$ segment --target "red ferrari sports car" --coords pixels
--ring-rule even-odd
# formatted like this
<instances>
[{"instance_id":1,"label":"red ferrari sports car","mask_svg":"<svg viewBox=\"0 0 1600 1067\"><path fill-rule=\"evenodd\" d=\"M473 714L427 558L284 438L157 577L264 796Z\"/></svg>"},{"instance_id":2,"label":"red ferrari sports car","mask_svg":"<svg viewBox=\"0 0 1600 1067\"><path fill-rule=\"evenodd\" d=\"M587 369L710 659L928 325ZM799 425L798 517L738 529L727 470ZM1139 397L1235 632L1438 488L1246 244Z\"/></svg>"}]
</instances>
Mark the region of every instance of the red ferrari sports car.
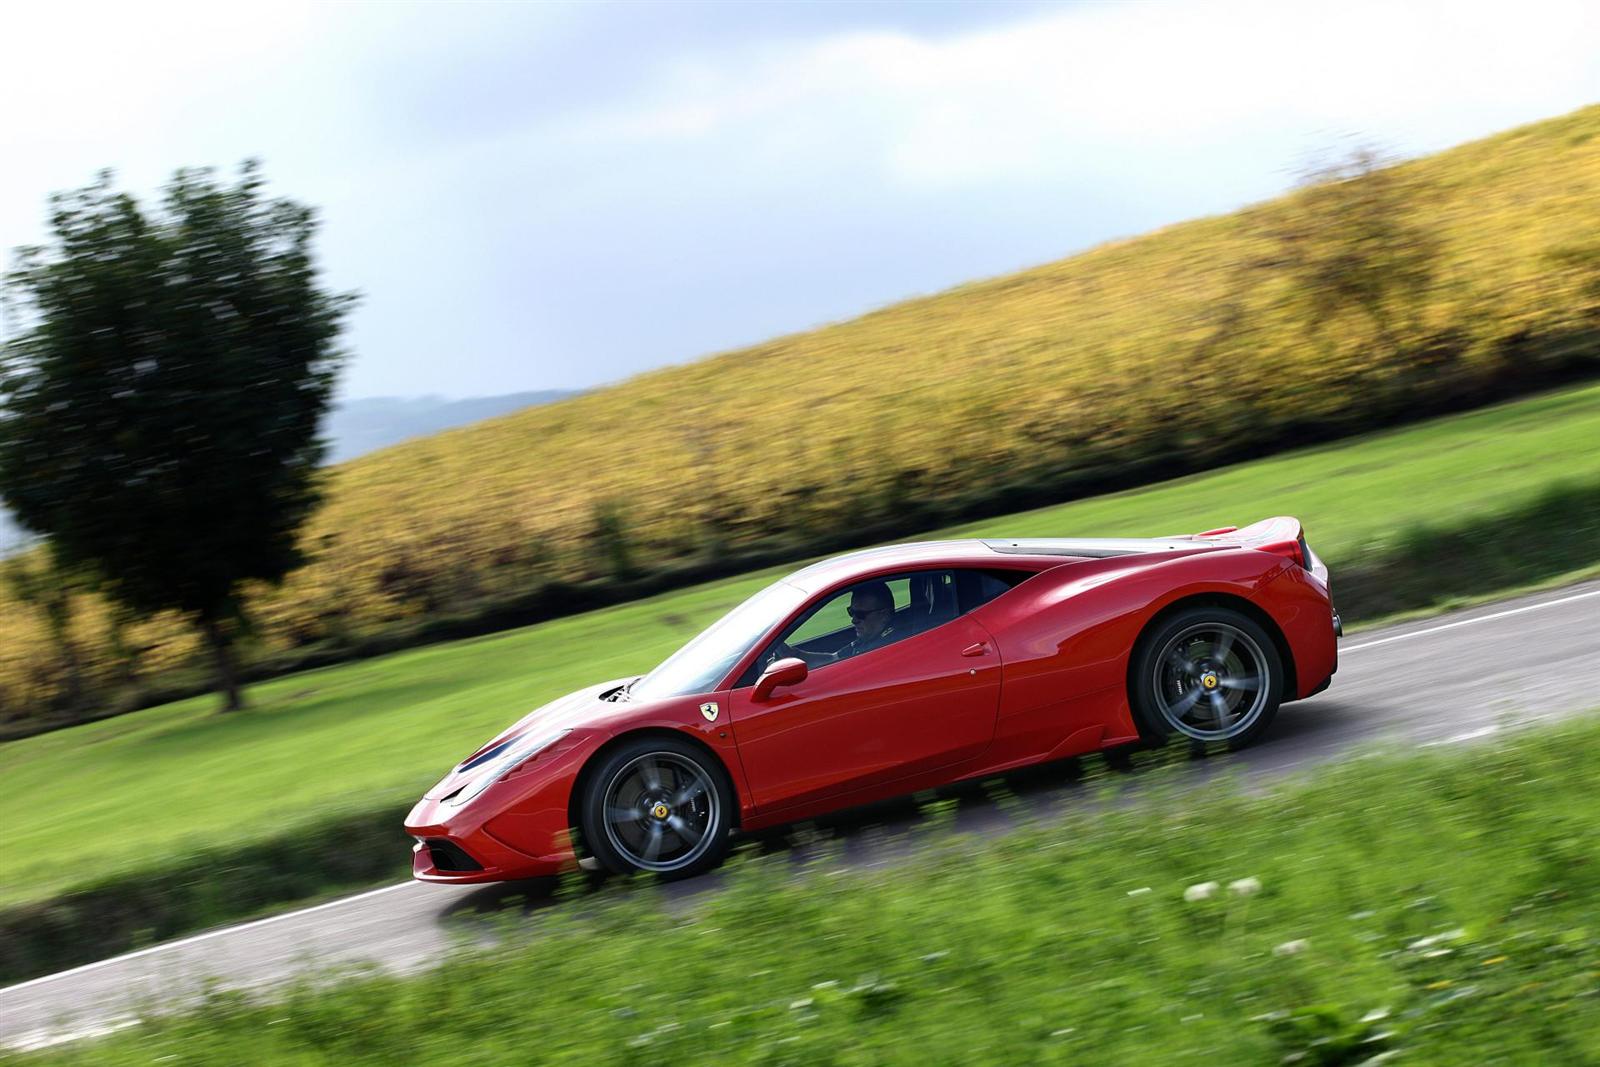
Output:
<instances>
[{"instance_id":1,"label":"red ferrari sports car","mask_svg":"<svg viewBox=\"0 0 1600 1067\"><path fill-rule=\"evenodd\" d=\"M599 683L534 711L450 771L407 816L417 879L474 883L551 874L573 865L581 851L610 871L684 876L717 864L731 835L962 780L1119 746L1160 743L1173 735L1237 748L1261 736L1282 704L1326 689L1336 668L1340 620L1331 605L1327 569L1308 547L1298 520L1279 517L1249 527L1156 539L967 540L910 544L853 552L806 567L751 596L643 677Z\"/></svg>"}]
</instances>

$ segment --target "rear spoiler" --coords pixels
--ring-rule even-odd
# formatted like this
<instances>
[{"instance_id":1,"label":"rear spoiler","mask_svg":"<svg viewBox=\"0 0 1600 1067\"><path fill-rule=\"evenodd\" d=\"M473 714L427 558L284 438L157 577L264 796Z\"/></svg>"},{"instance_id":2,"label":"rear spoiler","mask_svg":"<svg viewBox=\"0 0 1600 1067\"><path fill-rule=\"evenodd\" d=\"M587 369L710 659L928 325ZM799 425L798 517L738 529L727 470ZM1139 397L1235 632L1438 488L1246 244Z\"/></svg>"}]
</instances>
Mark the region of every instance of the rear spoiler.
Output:
<instances>
[{"instance_id":1,"label":"rear spoiler","mask_svg":"<svg viewBox=\"0 0 1600 1067\"><path fill-rule=\"evenodd\" d=\"M1187 538L1191 543L1198 542L1246 547L1287 557L1309 571L1313 568L1314 557L1306 542L1302 525L1299 520L1288 516L1278 516L1254 523L1244 528L1225 527L1191 535Z\"/></svg>"},{"instance_id":2,"label":"rear spoiler","mask_svg":"<svg viewBox=\"0 0 1600 1067\"><path fill-rule=\"evenodd\" d=\"M1310 571L1320 565L1306 543L1301 523L1295 517L1279 516L1258 522L1244 528L1224 527L1200 533L1148 539L1126 538L983 540L984 544L994 551L1007 554L1054 555L1100 558L1191 549L1198 547L1245 547L1285 556Z\"/></svg>"}]
</instances>

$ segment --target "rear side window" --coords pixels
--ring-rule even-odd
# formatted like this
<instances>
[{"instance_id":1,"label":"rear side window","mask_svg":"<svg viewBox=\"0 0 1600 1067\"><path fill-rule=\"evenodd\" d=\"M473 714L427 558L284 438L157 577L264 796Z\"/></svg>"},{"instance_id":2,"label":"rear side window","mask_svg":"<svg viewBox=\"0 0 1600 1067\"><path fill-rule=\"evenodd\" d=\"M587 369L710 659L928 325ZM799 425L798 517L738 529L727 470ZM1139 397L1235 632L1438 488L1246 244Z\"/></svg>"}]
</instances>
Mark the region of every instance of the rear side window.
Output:
<instances>
[{"instance_id":1,"label":"rear side window","mask_svg":"<svg viewBox=\"0 0 1600 1067\"><path fill-rule=\"evenodd\" d=\"M960 570L955 572L961 614L965 614L996 598L1032 576L1031 572L1015 570Z\"/></svg>"}]
</instances>

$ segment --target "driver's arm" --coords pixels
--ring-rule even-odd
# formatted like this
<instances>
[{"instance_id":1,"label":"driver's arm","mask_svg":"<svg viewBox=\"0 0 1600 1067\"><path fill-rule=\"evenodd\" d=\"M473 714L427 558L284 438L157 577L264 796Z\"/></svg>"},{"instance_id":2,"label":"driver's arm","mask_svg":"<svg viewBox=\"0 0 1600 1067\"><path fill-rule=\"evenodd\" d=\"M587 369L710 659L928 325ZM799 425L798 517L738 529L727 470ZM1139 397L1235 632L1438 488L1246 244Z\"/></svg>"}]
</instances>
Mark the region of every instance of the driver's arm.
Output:
<instances>
[{"instance_id":1,"label":"driver's arm","mask_svg":"<svg viewBox=\"0 0 1600 1067\"><path fill-rule=\"evenodd\" d=\"M787 658L797 658L806 663L809 668L817 667L827 663L835 662L839 657L837 653L830 653L814 652L797 649L780 640L774 647L767 660L768 665L777 660Z\"/></svg>"}]
</instances>

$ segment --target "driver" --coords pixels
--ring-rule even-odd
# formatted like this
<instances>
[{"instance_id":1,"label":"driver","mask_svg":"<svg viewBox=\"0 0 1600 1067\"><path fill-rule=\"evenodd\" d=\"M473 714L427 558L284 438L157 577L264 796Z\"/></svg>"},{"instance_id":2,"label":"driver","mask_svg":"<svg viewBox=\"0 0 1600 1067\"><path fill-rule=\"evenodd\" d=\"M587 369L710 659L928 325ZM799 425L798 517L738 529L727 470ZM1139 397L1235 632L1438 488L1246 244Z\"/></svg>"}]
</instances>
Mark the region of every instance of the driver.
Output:
<instances>
[{"instance_id":1,"label":"driver","mask_svg":"<svg viewBox=\"0 0 1600 1067\"><path fill-rule=\"evenodd\" d=\"M771 659L788 658L801 658L810 668L845 659L893 642L895 632L893 622L894 605L892 594L887 584L881 581L867 581L852 588L848 612L855 634L854 638L836 651L829 653L798 650L781 641L775 649Z\"/></svg>"},{"instance_id":2,"label":"driver","mask_svg":"<svg viewBox=\"0 0 1600 1067\"><path fill-rule=\"evenodd\" d=\"M892 595L887 584L880 581L864 582L853 590L848 610L855 632L855 638L836 652L834 659L845 659L888 643L892 640L894 607Z\"/></svg>"}]
</instances>

